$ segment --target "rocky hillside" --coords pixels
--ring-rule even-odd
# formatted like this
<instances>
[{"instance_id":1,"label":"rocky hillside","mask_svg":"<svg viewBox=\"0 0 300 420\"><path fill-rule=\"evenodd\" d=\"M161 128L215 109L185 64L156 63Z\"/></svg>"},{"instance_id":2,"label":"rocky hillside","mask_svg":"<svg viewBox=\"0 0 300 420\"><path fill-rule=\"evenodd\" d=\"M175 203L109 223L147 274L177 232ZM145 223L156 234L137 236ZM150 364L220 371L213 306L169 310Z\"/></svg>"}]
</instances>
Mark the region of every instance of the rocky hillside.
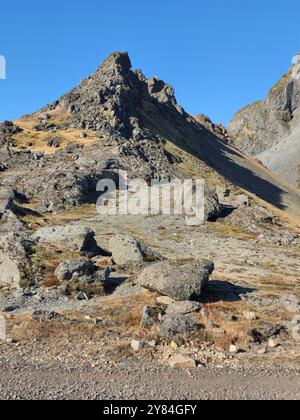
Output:
<instances>
[{"instance_id":1,"label":"rocky hillside","mask_svg":"<svg viewBox=\"0 0 300 420\"><path fill-rule=\"evenodd\" d=\"M294 64L289 70L270 91L266 100L257 102L239 111L230 123L228 129L231 137L238 148L245 153L251 155L256 159L262 162L265 166L296 187L300 186L300 83L300 53L296 58Z\"/></svg>"},{"instance_id":2,"label":"rocky hillside","mask_svg":"<svg viewBox=\"0 0 300 420\"><path fill-rule=\"evenodd\" d=\"M42 371L55 364L63 369L77 369L123 366L126 372L130 371L130 361L167 365L171 368L194 368L198 365L221 364L228 367L251 360L294 366L299 338L299 267L300 231L298 223L300 196L255 160L247 157L233 147L224 128L214 124L205 116L191 117L178 104L171 86L156 78L148 79L139 71L133 71L127 53L115 53L106 59L96 72L71 91L43 109L12 122L6 121L0 127L0 322L4 316L7 327L7 338L0 338L0 365L8 366L17 359L20 367L38 364ZM205 179L205 224L187 227L184 215L147 214L141 215L99 215L96 210L98 180L117 179L119 170L127 170L129 178L158 179ZM135 200L137 192L132 188L128 194Z\"/></svg>"},{"instance_id":3,"label":"rocky hillside","mask_svg":"<svg viewBox=\"0 0 300 420\"><path fill-rule=\"evenodd\" d=\"M191 174L191 159L196 158L198 167L194 175L206 179L207 191L227 182L247 190L275 206L297 216L300 198L277 181L265 168L246 158L228 144L228 134L224 128L214 124L206 117L194 118L187 114L177 102L171 86L156 78L148 79L139 71L132 71L128 53L114 53L104 61L97 71L70 92L38 112L24 117L14 123L6 122L0 126L0 163L3 170L6 186L17 187L18 192L28 198L37 200L40 204L38 208L42 213L68 205L90 203L95 201L95 184L105 175L113 176L118 169L127 170L131 178L140 177L149 180L154 178L167 179L175 177L183 178ZM29 181L28 170L31 175Z\"/></svg>"}]
</instances>

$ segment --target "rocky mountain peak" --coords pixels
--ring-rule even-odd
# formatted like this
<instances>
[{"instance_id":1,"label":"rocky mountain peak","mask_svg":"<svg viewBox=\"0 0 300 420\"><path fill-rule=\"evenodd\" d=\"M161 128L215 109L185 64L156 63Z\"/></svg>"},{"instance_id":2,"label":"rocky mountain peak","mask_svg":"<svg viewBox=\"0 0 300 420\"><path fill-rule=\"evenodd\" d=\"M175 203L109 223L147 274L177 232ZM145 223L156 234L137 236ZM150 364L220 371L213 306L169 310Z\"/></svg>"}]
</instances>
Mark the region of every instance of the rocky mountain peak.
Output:
<instances>
[{"instance_id":1,"label":"rocky mountain peak","mask_svg":"<svg viewBox=\"0 0 300 420\"><path fill-rule=\"evenodd\" d=\"M127 76L130 71L132 67L131 61L129 56L127 52L115 52L110 55L110 56L106 58L100 66L98 71L109 76L111 75L113 78L114 74L120 74L123 76Z\"/></svg>"},{"instance_id":2,"label":"rocky mountain peak","mask_svg":"<svg viewBox=\"0 0 300 420\"><path fill-rule=\"evenodd\" d=\"M155 77L147 79L140 70L133 71L128 53L115 52L104 61L93 75L82 81L81 84L42 111L65 108L71 117L69 121L70 125L83 129L88 129L96 131L113 131L118 133L125 139L133 138L137 129L150 129L149 125L145 120L149 118L145 115L150 108L158 110L158 108L164 106L167 112L184 113L177 103L174 90L170 85Z\"/></svg>"}]
</instances>

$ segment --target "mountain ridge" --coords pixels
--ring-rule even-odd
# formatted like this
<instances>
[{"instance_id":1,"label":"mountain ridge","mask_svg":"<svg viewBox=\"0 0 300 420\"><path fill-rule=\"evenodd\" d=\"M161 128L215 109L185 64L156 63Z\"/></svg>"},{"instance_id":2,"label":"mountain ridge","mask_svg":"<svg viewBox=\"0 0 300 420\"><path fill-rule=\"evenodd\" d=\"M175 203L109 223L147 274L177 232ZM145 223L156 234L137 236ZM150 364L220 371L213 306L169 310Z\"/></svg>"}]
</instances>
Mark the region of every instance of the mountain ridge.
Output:
<instances>
[{"instance_id":1,"label":"mountain ridge","mask_svg":"<svg viewBox=\"0 0 300 420\"><path fill-rule=\"evenodd\" d=\"M300 188L300 137L299 133L300 125L300 53L296 57L292 66L287 72L270 90L265 100L258 101L245 107L236 114L229 124L228 128L229 134L236 146L245 153L250 155L259 161L272 171L288 182L296 188Z\"/></svg>"}]
</instances>

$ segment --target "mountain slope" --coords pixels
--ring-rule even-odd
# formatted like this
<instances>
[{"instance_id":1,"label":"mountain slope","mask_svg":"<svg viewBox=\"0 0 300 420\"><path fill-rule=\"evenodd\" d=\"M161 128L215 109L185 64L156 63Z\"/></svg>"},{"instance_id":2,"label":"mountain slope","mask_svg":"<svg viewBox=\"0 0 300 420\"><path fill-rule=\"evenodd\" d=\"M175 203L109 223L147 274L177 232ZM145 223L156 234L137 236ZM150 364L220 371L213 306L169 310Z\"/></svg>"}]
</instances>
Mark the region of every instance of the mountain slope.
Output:
<instances>
[{"instance_id":1,"label":"mountain slope","mask_svg":"<svg viewBox=\"0 0 300 420\"><path fill-rule=\"evenodd\" d=\"M299 170L300 154L300 138L299 134L300 126L300 55L298 55L293 65L289 70L270 91L266 100L257 102L249 106L238 112L229 125L228 129L231 137L238 148L245 153L250 154L280 176L290 184L296 187L300 186L300 174Z\"/></svg>"},{"instance_id":2,"label":"mountain slope","mask_svg":"<svg viewBox=\"0 0 300 420\"><path fill-rule=\"evenodd\" d=\"M98 180L109 172L113 173L119 169L127 170L130 177L141 177L147 180L155 178L186 177L189 172L178 155L183 151L199 160L198 169L194 176L205 179L207 187L211 189L229 183L233 186L245 189L265 201L296 216L300 214L300 199L298 194L280 181L264 168L227 144L225 133L216 132L213 126L201 124L185 112L181 106L177 104L173 88L157 78L148 79L139 71L132 71L128 53L115 53L108 57L94 74L81 82L79 86L38 112L21 118L10 129L8 134L3 130L3 144L9 145L10 150L2 149L0 156L0 162L5 168L4 175L8 185L16 187L19 192L28 198L41 201L39 210L50 211L65 205L78 205L95 201L95 186Z\"/></svg>"}]
</instances>

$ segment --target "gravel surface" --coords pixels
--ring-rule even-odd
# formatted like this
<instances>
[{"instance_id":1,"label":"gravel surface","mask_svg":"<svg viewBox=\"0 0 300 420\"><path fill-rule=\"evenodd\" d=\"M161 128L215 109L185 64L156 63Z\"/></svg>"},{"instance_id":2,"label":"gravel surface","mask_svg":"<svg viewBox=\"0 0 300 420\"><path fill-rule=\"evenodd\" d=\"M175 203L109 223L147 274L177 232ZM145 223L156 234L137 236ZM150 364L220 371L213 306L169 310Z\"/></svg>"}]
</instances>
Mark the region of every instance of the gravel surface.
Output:
<instances>
[{"instance_id":1,"label":"gravel surface","mask_svg":"<svg viewBox=\"0 0 300 420\"><path fill-rule=\"evenodd\" d=\"M248 369L244 370L199 368L195 370L173 370L163 367L144 364L134 364L113 368L102 368L98 370L65 370L60 366L43 367L39 366L30 366L1 369L0 382L0 399L51 399L124 400L169 400L209 400L298 400L300 396L300 371L284 369Z\"/></svg>"}]
</instances>

